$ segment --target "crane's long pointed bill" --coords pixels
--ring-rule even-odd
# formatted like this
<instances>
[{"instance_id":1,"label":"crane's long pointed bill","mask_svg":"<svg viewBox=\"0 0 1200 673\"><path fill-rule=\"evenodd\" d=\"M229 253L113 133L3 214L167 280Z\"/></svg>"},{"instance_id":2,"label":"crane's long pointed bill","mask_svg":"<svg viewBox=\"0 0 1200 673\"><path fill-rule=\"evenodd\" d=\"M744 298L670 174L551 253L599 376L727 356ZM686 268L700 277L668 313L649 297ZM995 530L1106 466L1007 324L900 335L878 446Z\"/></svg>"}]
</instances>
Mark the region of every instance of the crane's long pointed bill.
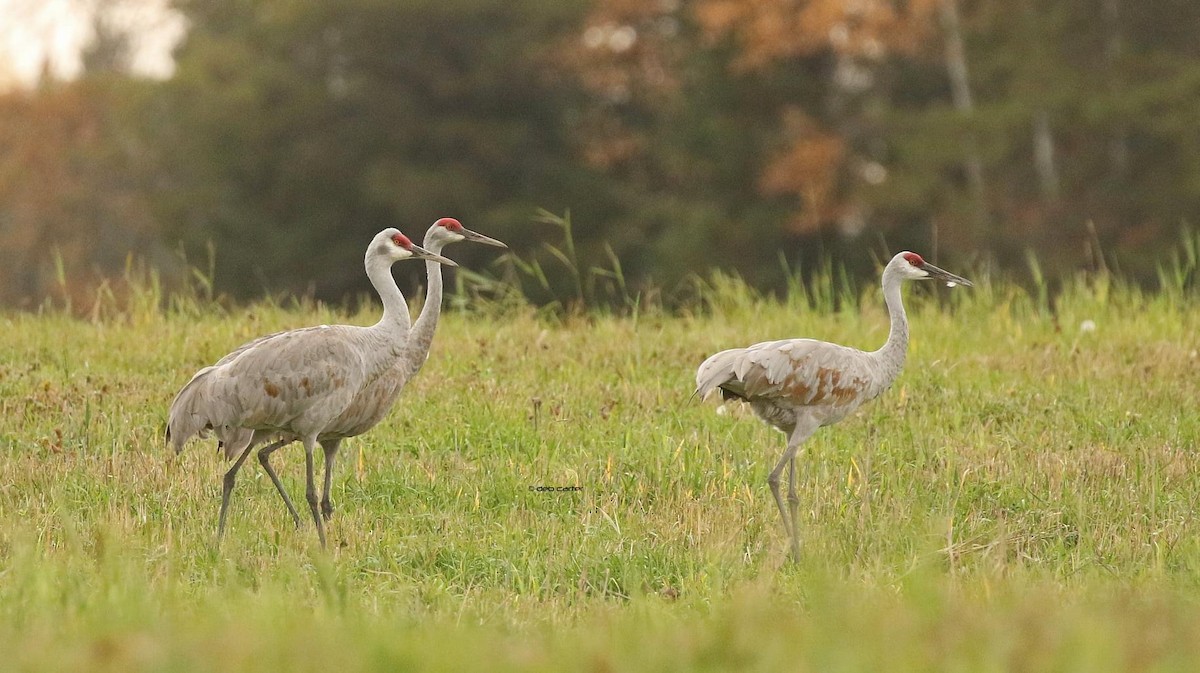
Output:
<instances>
[{"instance_id":1,"label":"crane's long pointed bill","mask_svg":"<svg viewBox=\"0 0 1200 673\"><path fill-rule=\"evenodd\" d=\"M947 283L948 286L960 285L969 287L974 285L971 281L946 271L929 263L925 263L921 268L927 272L931 278Z\"/></svg>"},{"instance_id":2,"label":"crane's long pointed bill","mask_svg":"<svg viewBox=\"0 0 1200 673\"><path fill-rule=\"evenodd\" d=\"M463 236L465 240L503 248L508 248L507 244L495 239L479 233L463 228L459 233Z\"/></svg>"},{"instance_id":3,"label":"crane's long pointed bill","mask_svg":"<svg viewBox=\"0 0 1200 673\"><path fill-rule=\"evenodd\" d=\"M456 262L439 254L427 250L414 244L411 249L413 253L414 257L421 258L437 262L447 266L455 267L459 266Z\"/></svg>"}]
</instances>

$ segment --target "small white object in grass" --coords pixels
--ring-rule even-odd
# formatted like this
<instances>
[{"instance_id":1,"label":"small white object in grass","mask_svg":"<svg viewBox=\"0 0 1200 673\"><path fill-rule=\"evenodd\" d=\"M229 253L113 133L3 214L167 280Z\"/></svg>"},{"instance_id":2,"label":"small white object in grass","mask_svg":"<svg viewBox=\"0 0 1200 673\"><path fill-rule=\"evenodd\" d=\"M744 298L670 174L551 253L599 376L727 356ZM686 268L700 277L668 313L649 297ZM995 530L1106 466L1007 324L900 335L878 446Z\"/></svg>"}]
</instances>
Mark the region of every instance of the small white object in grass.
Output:
<instances>
[{"instance_id":1,"label":"small white object in grass","mask_svg":"<svg viewBox=\"0 0 1200 673\"><path fill-rule=\"evenodd\" d=\"M955 287L959 284L955 281L947 281L946 283L946 287L951 288Z\"/></svg>"},{"instance_id":2,"label":"small white object in grass","mask_svg":"<svg viewBox=\"0 0 1200 673\"><path fill-rule=\"evenodd\" d=\"M1096 323L1090 319L1082 321L1079 328L1081 332L1088 333L1096 331Z\"/></svg>"},{"instance_id":3,"label":"small white object in grass","mask_svg":"<svg viewBox=\"0 0 1200 673\"><path fill-rule=\"evenodd\" d=\"M728 414L728 410L725 404L721 404L721 405L717 407L716 411L717 415L723 416Z\"/></svg>"}]
</instances>

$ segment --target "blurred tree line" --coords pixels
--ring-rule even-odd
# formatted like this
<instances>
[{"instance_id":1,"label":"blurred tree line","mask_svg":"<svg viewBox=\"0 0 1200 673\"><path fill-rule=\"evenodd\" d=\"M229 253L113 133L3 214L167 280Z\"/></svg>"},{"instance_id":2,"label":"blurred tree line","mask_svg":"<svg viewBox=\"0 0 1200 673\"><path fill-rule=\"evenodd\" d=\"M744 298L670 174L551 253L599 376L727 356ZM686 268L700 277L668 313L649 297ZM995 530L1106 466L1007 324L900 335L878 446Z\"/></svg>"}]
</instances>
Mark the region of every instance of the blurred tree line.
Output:
<instances>
[{"instance_id":1,"label":"blurred tree line","mask_svg":"<svg viewBox=\"0 0 1200 673\"><path fill-rule=\"evenodd\" d=\"M781 286L790 270L831 258L859 274L872 274L874 261L901 248L918 249L950 264L985 263L1020 269L1031 249L1051 275L1109 263L1144 279L1200 210L1200 4L1191 0L1059 0L342 0L332 4L287 0L174 0L190 27L176 54L176 76L160 83L127 75L129 36L97 15L97 37L86 52L83 77L0 94L0 300L20 306L63 291L85 296L136 258L178 279L213 255L216 289L240 297L283 291L338 297L367 288L360 261L364 242L377 230L395 225L416 239L438 216L449 215L512 244L520 264L496 264L487 251L456 247L452 256L487 273L514 275L535 299L548 300L573 278L558 252L564 232L535 218L538 209L573 214L573 265L618 270L631 289L649 285L670 291L691 274L724 267L765 288ZM396 273L411 284L420 280L420 264ZM526 272L538 263L548 287Z\"/></svg>"}]
</instances>

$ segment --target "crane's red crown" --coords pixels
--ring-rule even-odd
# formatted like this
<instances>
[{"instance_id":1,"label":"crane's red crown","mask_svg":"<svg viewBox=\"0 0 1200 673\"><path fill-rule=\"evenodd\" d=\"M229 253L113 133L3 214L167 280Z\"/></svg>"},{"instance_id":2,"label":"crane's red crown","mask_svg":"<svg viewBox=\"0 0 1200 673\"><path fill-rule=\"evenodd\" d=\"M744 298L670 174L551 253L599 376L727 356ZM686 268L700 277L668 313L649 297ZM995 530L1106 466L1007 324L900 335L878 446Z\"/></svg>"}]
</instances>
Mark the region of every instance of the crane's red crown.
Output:
<instances>
[{"instance_id":1,"label":"crane's red crown","mask_svg":"<svg viewBox=\"0 0 1200 673\"><path fill-rule=\"evenodd\" d=\"M919 268L925 264L925 262L921 256L915 253L909 252L904 255L904 257L911 265Z\"/></svg>"},{"instance_id":2,"label":"crane's red crown","mask_svg":"<svg viewBox=\"0 0 1200 673\"><path fill-rule=\"evenodd\" d=\"M392 240L394 244L404 249L411 249L413 244L403 233L398 233L392 236Z\"/></svg>"},{"instance_id":3,"label":"crane's red crown","mask_svg":"<svg viewBox=\"0 0 1200 673\"><path fill-rule=\"evenodd\" d=\"M446 217L440 219L435 222L435 226L440 226L454 232L460 231L464 228L459 221L453 218Z\"/></svg>"}]
</instances>

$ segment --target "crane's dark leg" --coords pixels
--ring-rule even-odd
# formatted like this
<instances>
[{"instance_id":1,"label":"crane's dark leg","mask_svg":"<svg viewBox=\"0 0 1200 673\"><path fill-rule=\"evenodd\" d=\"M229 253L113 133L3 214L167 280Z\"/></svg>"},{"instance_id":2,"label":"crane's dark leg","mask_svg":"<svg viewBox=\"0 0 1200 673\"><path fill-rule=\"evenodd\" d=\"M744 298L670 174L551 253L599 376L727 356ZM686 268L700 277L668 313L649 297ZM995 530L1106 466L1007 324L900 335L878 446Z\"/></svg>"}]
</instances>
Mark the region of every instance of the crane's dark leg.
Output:
<instances>
[{"instance_id":1,"label":"crane's dark leg","mask_svg":"<svg viewBox=\"0 0 1200 673\"><path fill-rule=\"evenodd\" d=\"M321 443L324 453L324 486L320 502L321 512L325 520L329 520L334 511L330 498L331 485L335 459L341 443L341 439L333 439Z\"/></svg>"},{"instance_id":2,"label":"crane's dark leg","mask_svg":"<svg viewBox=\"0 0 1200 673\"><path fill-rule=\"evenodd\" d=\"M258 460L267 473L287 507L297 529L300 527L300 518L294 505L284 488L276 472L270 462L270 454L288 444L291 440L282 439L260 449L257 453Z\"/></svg>"},{"instance_id":3,"label":"crane's dark leg","mask_svg":"<svg viewBox=\"0 0 1200 673\"><path fill-rule=\"evenodd\" d=\"M768 480L770 486L786 530L789 536L792 561L798 563L800 555L798 516L798 498L795 488L794 460L799 448L820 425L806 417L802 417L791 430L786 451L770 473ZM789 481L788 508L784 507L784 500L780 491L780 477L785 467L789 468Z\"/></svg>"},{"instance_id":4,"label":"crane's dark leg","mask_svg":"<svg viewBox=\"0 0 1200 673\"><path fill-rule=\"evenodd\" d=\"M799 500L796 489L795 478L796 457L794 454L789 462L788 471L788 479L789 487L788 500L791 528L791 550L794 561L799 561L799 542L798 510Z\"/></svg>"},{"instance_id":5,"label":"crane's dark leg","mask_svg":"<svg viewBox=\"0 0 1200 673\"><path fill-rule=\"evenodd\" d=\"M321 546L326 548L326 539L323 520L318 509L318 498L314 475L314 450L316 442L316 437L304 437L303 441L306 460L306 496L314 522L316 526Z\"/></svg>"},{"instance_id":6,"label":"crane's dark leg","mask_svg":"<svg viewBox=\"0 0 1200 673\"><path fill-rule=\"evenodd\" d=\"M233 464L225 474L223 480L223 487L222 502L219 515L218 534L218 544L222 538L225 526L227 513L231 494L234 487L237 473L257 442L251 439Z\"/></svg>"},{"instance_id":7,"label":"crane's dark leg","mask_svg":"<svg viewBox=\"0 0 1200 673\"><path fill-rule=\"evenodd\" d=\"M769 475L768 482L779 511L785 532L791 537L793 550L799 547L795 537L795 527L789 518L788 511L784 504L784 500L780 491L780 477L784 469L793 460L798 447L790 442L782 458L777 463Z\"/></svg>"}]
</instances>

